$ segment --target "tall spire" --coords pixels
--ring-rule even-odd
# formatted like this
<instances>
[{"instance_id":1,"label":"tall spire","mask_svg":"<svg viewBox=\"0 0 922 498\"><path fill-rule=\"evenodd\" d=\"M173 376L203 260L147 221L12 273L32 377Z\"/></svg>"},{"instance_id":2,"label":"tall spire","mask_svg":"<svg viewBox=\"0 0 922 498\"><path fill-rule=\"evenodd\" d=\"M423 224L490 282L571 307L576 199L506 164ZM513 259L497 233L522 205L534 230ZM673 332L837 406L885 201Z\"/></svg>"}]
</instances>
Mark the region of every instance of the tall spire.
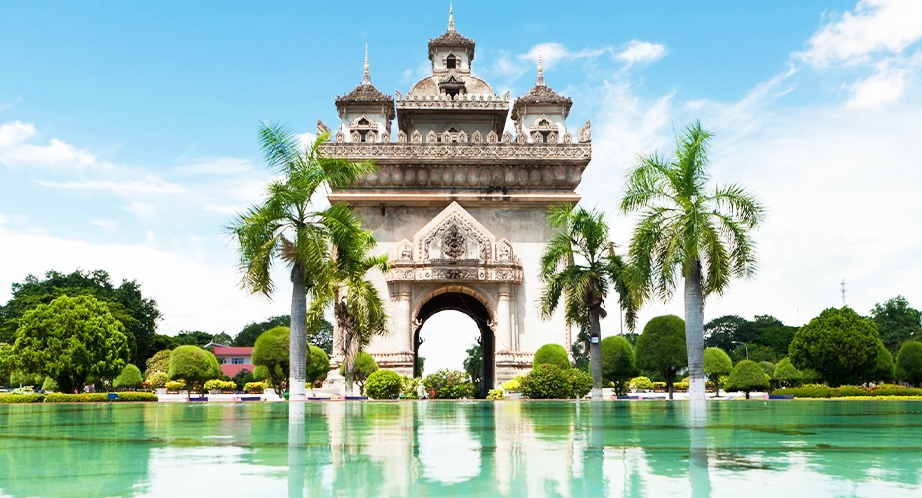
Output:
<instances>
[{"instance_id":1,"label":"tall spire","mask_svg":"<svg viewBox=\"0 0 922 498\"><path fill-rule=\"evenodd\" d=\"M364 69L364 73L362 79L362 84L366 85L370 85L371 83L370 75L369 71L368 54L368 46L366 42L365 52Z\"/></svg>"},{"instance_id":2,"label":"tall spire","mask_svg":"<svg viewBox=\"0 0 922 498\"><path fill-rule=\"evenodd\" d=\"M545 83L543 74L542 57L539 50L538 65L538 70L536 82L536 86L545 86Z\"/></svg>"},{"instance_id":3,"label":"tall spire","mask_svg":"<svg viewBox=\"0 0 922 498\"><path fill-rule=\"evenodd\" d=\"M451 1L450 3L450 9L449 18L448 31L455 31L453 16L453 7Z\"/></svg>"}]
</instances>

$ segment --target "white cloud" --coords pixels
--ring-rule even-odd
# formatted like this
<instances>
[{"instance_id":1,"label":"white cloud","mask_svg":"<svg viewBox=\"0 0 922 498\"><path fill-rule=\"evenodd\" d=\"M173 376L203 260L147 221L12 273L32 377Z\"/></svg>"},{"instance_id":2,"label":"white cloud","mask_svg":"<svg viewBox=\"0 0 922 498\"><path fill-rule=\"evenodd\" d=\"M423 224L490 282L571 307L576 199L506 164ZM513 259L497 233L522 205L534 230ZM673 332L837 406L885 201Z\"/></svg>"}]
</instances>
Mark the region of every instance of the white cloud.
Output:
<instances>
[{"instance_id":1,"label":"white cloud","mask_svg":"<svg viewBox=\"0 0 922 498\"><path fill-rule=\"evenodd\" d=\"M81 170L96 163L96 157L85 150L76 148L56 138L52 138L47 145L28 144L28 140L36 136L37 132L34 124L17 121L12 121L0 125L0 164L11 166L25 165L49 168L54 168L64 166L71 166Z\"/></svg>"},{"instance_id":2,"label":"white cloud","mask_svg":"<svg viewBox=\"0 0 922 498\"><path fill-rule=\"evenodd\" d=\"M107 191L118 195L131 197L142 194L175 195L189 192L184 186L174 183L167 182L157 177L149 175L138 181L90 180L58 182L40 180L36 182L44 187L73 190L86 190Z\"/></svg>"},{"instance_id":3,"label":"white cloud","mask_svg":"<svg viewBox=\"0 0 922 498\"><path fill-rule=\"evenodd\" d=\"M527 53L518 56L519 60L532 62L536 68L540 56L544 69L550 69L559 62L565 60L594 59L605 53L607 49L590 49L588 48L576 51L570 51L564 45L557 43L544 43L533 46Z\"/></svg>"},{"instance_id":4,"label":"white cloud","mask_svg":"<svg viewBox=\"0 0 922 498\"><path fill-rule=\"evenodd\" d=\"M115 230L116 224L113 220L99 219L95 219L88 222L91 224L100 227L106 230L110 231Z\"/></svg>"},{"instance_id":5,"label":"white cloud","mask_svg":"<svg viewBox=\"0 0 922 498\"><path fill-rule=\"evenodd\" d=\"M649 42L638 40L632 40L627 45L626 49L615 54L615 59L630 65L640 62L652 62L658 60L666 55L667 51L665 46L661 44L654 44Z\"/></svg>"},{"instance_id":6,"label":"white cloud","mask_svg":"<svg viewBox=\"0 0 922 498\"><path fill-rule=\"evenodd\" d=\"M224 331L232 335L239 331L244 324L271 316L288 313L290 287L283 268L279 268L272 275L279 288L274 301L252 296L239 289L234 256L224 243L212 246L206 256L197 257L178 251L166 251L147 244L95 244L51 235L30 229L14 230L0 223L0 240L4 241L4 257L0 262L0 296L0 302L5 302L11 297L9 283L20 282L29 274L42 275L50 269L68 272L78 268L107 270L115 283L125 279L137 279L141 284L144 295L155 299L165 319L158 326L159 333L174 334L180 330Z\"/></svg>"},{"instance_id":7,"label":"white cloud","mask_svg":"<svg viewBox=\"0 0 922 498\"><path fill-rule=\"evenodd\" d=\"M870 61L873 53L899 53L922 37L922 2L915 0L861 0L857 4L853 12L846 11L842 16L819 29L808 41L806 50L795 54L796 57L816 67L822 68L836 63L853 64Z\"/></svg>"},{"instance_id":8,"label":"white cloud","mask_svg":"<svg viewBox=\"0 0 922 498\"><path fill-rule=\"evenodd\" d=\"M179 174L190 175L237 175L247 173L252 170L252 162L247 159L228 157L217 157L215 158L202 158L195 162L175 168L175 172Z\"/></svg>"}]
</instances>

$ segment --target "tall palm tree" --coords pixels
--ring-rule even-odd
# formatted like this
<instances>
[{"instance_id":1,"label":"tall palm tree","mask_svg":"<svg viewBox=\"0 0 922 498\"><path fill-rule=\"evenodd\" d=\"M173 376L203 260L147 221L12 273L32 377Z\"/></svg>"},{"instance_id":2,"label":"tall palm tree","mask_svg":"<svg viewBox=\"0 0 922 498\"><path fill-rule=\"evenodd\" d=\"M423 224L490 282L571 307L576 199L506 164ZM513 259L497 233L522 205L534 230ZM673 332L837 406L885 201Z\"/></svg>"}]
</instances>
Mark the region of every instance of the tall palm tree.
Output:
<instances>
[{"instance_id":1,"label":"tall palm tree","mask_svg":"<svg viewBox=\"0 0 922 498\"><path fill-rule=\"evenodd\" d=\"M328 261L331 237L346 228L353 227L350 211L338 205L319 211L312 202L313 195L330 186L350 185L359 177L375 170L371 163L354 163L346 160L323 157L319 152L319 145L329 138L322 134L314 143L304 147L288 127L263 123L259 129L260 144L266 164L280 177L268 184L264 203L253 206L238 216L227 229L237 242L240 256L241 287L253 293L259 293L271 298L276 286L271 278L271 267L279 258L289 268L292 283L290 337L290 385L291 399L303 399L306 393L305 380L307 353L306 330L307 294L330 278Z\"/></svg>"},{"instance_id":2,"label":"tall palm tree","mask_svg":"<svg viewBox=\"0 0 922 498\"><path fill-rule=\"evenodd\" d=\"M367 255L377 244L370 231L361 229L361 222L348 208L335 206L331 209L342 209L346 212L336 219L345 224L331 231L331 252L323 272L328 276L321 285L316 286L313 293L314 298L307 316L308 327L313 330L321 326L327 309L331 306L342 339L340 344L334 344L334 354L342 354L346 395L353 395L354 362L357 354L369 344L374 336L386 334L387 317L382 299L372 282L366 278L369 271L376 269L385 272L389 267L387 255L371 256Z\"/></svg>"},{"instance_id":3,"label":"tall palm tree","mask_svg":"<svg viewBox=\"0 0 922 498\"><path fill-rule=\"evenodd\" d=\"M548 222L558 231L548 242L540 262L540 277L543 287L539 302L542 317L549 320L563 298L565 317L568 324L588 328L590 332L590 368L593 380L592 399L601 399L602 373L600 319L605 317L604 301L611 291L616 292L629 329L633 330L636 320L636 299L629 285L632 280L630 267L613 250L614 245L609 236L609 228L602 213L568 205L552 207L548 215Z\"/></svg>"},{"instance_id":4,"label":"tall palm tree","mask_svg":"<svg viewBox=\"0 0 922 498\"><path fill-rule=\"evenodd\" d=\"M713 293L720 295L726 290L732 277L749 277L755 273L755 244L749 233L763 222L765 210L755 197L737 184L708 186L708 148L712 133L703 129L697 120L687 127L677 141L675 157L669 160L655 152L639 156L635 167L628 173L625 193L620 206L622 213L640 212L640 218L632 237L629 254L638 279L638 288L645 299L654 293L664 299L670 299L680 276L684 281L684 298L690 398L703 400L705 396L703 317L704 300Z\"/></svg>"}]
</instances>

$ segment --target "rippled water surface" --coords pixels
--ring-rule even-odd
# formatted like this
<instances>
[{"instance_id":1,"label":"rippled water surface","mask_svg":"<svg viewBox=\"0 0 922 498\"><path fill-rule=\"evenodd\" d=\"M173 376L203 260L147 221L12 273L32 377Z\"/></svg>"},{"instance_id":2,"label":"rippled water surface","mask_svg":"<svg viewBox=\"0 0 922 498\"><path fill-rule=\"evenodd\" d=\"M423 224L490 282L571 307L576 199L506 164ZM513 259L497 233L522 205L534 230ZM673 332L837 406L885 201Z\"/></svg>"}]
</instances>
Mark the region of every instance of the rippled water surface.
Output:
<instances>
[{"instance_id":1,"label":"rippled water surface","mask_svg":"<svg viewBox=\"0 0 922 498\"><path fill-rule=\"evenodd\" d=\"M922 403L908 401L880 402L818 401L723 401L707 403L706 416L683 402L505 402L374 402L186 404L0 405L0 496L426 496L575 496L714 496L812 496L922 496Z\"/></svg>"}]
</instances>

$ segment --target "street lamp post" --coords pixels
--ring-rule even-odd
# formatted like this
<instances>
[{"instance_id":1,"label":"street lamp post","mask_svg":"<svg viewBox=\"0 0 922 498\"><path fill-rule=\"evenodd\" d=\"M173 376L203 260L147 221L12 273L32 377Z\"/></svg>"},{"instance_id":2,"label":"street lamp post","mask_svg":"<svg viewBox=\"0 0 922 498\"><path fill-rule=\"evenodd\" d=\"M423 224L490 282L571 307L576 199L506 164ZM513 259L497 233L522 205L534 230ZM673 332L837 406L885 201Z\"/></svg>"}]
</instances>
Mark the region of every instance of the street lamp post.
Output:
<instances>
[{"instance_id":1,"label":"street lamp post","mask_svg":"<svg viewBox=\"0 0 922 498\"><path fill-rule=\"evenodd\" d=\"M748 346L744 343L736 341L731 341L732 344L736 344L743 345L745 349L746 355L746 359L749 360L748 350Z\"/></svg>"}]
</instances>

